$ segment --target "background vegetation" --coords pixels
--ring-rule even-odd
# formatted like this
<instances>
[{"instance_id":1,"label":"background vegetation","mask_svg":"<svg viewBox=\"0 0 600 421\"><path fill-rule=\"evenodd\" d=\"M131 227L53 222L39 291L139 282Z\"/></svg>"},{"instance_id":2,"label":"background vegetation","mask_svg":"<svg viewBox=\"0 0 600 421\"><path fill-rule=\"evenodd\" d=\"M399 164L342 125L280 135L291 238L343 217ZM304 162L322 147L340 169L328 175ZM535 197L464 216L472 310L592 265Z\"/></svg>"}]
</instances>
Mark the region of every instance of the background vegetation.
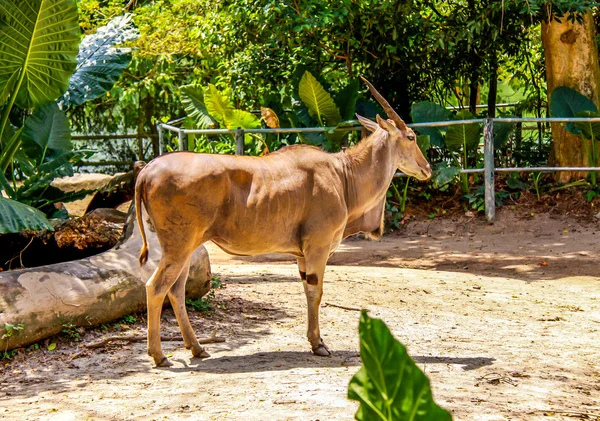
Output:
<instances>
[{"instance_id":1,"label":"background vegetation","mask_svg":"<svg viewBox=\"0 0 600 421\"><path fill-rule=\"evenodd\" d=\"M78 12L78 29L71 28L75 37L92 36L129 13L136 35L114 38L112 45L122 49L124 59L115 66L101 93L70 101L69 92L58 99L59 113L70 126L66 134L91 135L132 133L138 136L139 148L115 141L62 142L46 143L27 149L27 129L10 165L3 165L9 195L52 216L54 202L70 198L56 195L42 201L30 190L28 199L14 181L30 181L36 175L44 180L71 172L69 165L59 172L42 168L47 176L37 174L37 167L60 155L57 150L71 153L65 158L71 165L87 155L80 150L102 150L104 156L131 162L157 154L156 123L184 117L186 127L257 127L275 124L285 127L342 126L350 124L355 111L372 118L378 111L358 82L358 76L366 76L408 122L510 115L543 117L549 115L542 22L583 22L586 14L596 15L596 2L584 0L392 0L381 1L363 0L231 0L225 1L181 0L71 0ZM427 199L436 193L463 193L466 207L479 211L483 204L479 178L458 175L459 168L481 166L480 127L465 126L447 130L421 130L420 144L436 167L434 183L427 187L410 188L409 181L397 180L390 191L390 220L395 224L410 195ZM505 165L543 165L561 158L551 155L551 128L540 124L529 132L515 126L498 124L495 131L498 164ZM297 142L315 144L334 152L357 141L359 134L329 133L320 135L246 136L246 153L261 154ZM229 153L235 148L231 135L214 138L196 137L189 141L195 151ZM11 94L4 110L17 130L40 107L47 107L48 100L13 108ZM539 191L541 175L514 176L507 182L506 195L499 194L498 201L527 189ZM596 163L595 135L589 129L580 136L587 148L586 163ZM321 101L315 104L307 103L306 89L318 90ZM588 197L595 198L595 175L591 175ZM129 166L108 166L105 171L124 170ZM4 23L9 22L6 6L0 13ZM4 152L12 130L3 134ZM597 108L589 107L577 111L597 112ZM55 89L59 96L66 88L61 86ZM509 102L511 107L496 105Z\"/></svg>"}]
</instances>

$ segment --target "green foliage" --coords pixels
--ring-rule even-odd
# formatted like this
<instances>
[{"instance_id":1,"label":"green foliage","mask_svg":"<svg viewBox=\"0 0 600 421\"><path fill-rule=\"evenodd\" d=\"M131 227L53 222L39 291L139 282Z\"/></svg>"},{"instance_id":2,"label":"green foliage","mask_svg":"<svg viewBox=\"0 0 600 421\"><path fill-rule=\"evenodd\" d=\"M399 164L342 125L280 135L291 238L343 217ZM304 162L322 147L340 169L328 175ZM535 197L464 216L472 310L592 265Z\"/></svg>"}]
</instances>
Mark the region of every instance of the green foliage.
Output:
<instances>
[{"instance_id":1,"label":"green foliage","mask_svg":"<svg viewBox=\"0 0 600 421\"><path fill-rule=\"evenodd\" d=\"M14 230L51 228L44 216L25 205L33 206L52 216L55 210L52 204L80 198L89 192L64 193L49 184L54 178L73 174L72 164L84 154L72 152L69 121L55 101L69 89L60 101L62 106L70 102L80 103L90 98L95 98L107 91L126 66L128 59L122 57L126 52L114 50L114 43L131 39L132 30L125 21L122 25L112 21L107 28L101 28L96 35L85 37L77 55L79 40L78 14L75 0L25 0L19 8L12 1L0 0L0 67L5 70L0 75L0 106L2 110L0 121L0 179L3 189L12 200L3 199L0 225L2 230ZM29 117L24 121L16 122L21 127L14 127L9 120L10 113ZM9 176L13 182L12 188L3 174L10 168ZM17 189L15 180L18 176L23 181Z\"/></svg>"},{"instance_id":2,"label":"green foliage","mask_svg":"<svg viewBox=\"0 0 600 421\"><path fill-rule=\"evenodd\" d=\"M494 143L494 148L497 150L504 148L510 136L514 133L516 126L512 123L507 123L496 121L494 121L493 129Z\"/></svg>"},{"instance_id":3,"label":"green foliage","mask_svg":"<svg viewBox=\"0 0 600 421\"><path fill-rule=\"evenodd\" d=\"M190 298L186 298L186 306L191 308L196 311L203 313L208 313L214 311L214 305L212 305L212 298L210 294L205 298L201 297L197 299L193 300Z\"/></svg>"},{"instance_id":4,"label":"green foliage","mask_svg":"<svg viewBox=\"0 0 600 421\"><path fill-rule=\"evenodd\" d=\"M552 117L600 117L598 110L594 103L589 99L574 89L562 86L555 88L551 98L550 107ZM581 135L583 145L590 165L596 167L599 161L600 148L597 142L600 140L600 123L596 122L570 122L565 125L566 130L571 133ZM597 176L596 172L591 172L590 176L593 187L597 182Z\"/></svg>"},{"instance_id":5,"label":"green foliage","mask_svg":"<svg viewBox=\"0 0 600 421\"><path fill-rule=\"evenodd\" d=\"M201 297L197 299L193 300L189 298L186 299L186 306L190 307L196 311L203 313L209 313L214 311L215 307L213 303L215 296L215 289L220 289L224 287L220 278L216 276L212 276L211 281L211 289L205 297ZM221 308L221 306L218 307Z\"/></svg>"},{"instance_id":6,"label":"green foliage","mask_svg":"<svg viewBox=\"0 0 600 421\"><path fill-rule=\"evenodd\" d=\"M429 101L422 101L413 104L411 108L411 116L414 123L435 122L451 120L451 112L445 108ZM429 136L432 145L441 148L444 144L442 132L449 128L447 127L419 127L416 131Z\"/></svg>"},{"instance_id":7,"label":"green foliage","mask_svg":"<svg viewBox=\"0 0 600 421\"><path fill-rule=\"evenodd\" d=\"M5 198L0 196L0 234L18 232L26 230L38 230L45 229L54 230L43 213L32 207L11 199Z\"/></svg>"},{"instance_id":8,"label":"green foliage","mask_svg":"<svg viewBox=\"0 0 600 421\"><path fill-rule=\"evenodd\" d=\"M79 46L79 51L77 55L77 67L74 74L70 78L68 89L59 100L62 106L76 106L102 96L111 89L131 62L131 54L130 49L114 47L137 39L139 34L136 28L132 26L132 14L125 14L114 18L104 26L99 28L96 33L85 36Z\"/></svg>"},{"instance_id":9,"label":"green foliage","mask_svg":"<svg viewBox=\"0 0 600 421\"><path fill-rule=\"evenodd\" d=\"M4 327L5 331L1 338L6 340L6 347L2 354L2 359L11 359L17 352L16 348L15 350L8 351L8 346L9 338L12 337L13 333L24 329L24 324L17 324L17 325L9 323L5 323Z\"/></svg>"},{"instance_id":10,"label":"green foliage","mask_svg":"<svg viewBox=\"0 0 600 421\"><path fill-rule=\"evenodd\" d=\"M229 96L230 92L225 91L223 94L213 84L209 84L205 92L205 104L208 112L222 127L226 127L226 119L230 117L234 109L234 107Z\"/></svg>"},{"instance_id":11,"label":"green foliage","mask_svg":"<svg viewBox=\"0 0 600 421\"><path fill-rule=\"evenodd\" d=\"M187 115L193 122L193 127L203 129L216 127L216 120L211 116L206 107L204 97L204 92L201 87L190 85L180 87L181 92L182 104L184 105Z\"/></svg>"},{"instance_id":12,"label":"green foliage","mask_svg":"<svg viewBox=\"0 0 600 421\"><path fill-rule=\"evenodd\" d=\"M331 96L314 77L309 71L306 71L302 77L299 84L299 96L308 109L310 115L322 126L336 126L341 120L341 116L339 110Z\"/></svg>"},{"instance_id":13,"label":"green foliage","mask_svg":"<svg viewBox=\"0 0 600 421\"><path fill-rule=\"evenodd\" d=\"M359 401L361 404L354 418L360 421L373 421L377 420L388 421L443 421L452 419L450 414L434 403L428 378L417 366L407 353L406 348L394 338L390 331L383 321L368 317L367 312L362 310L359 326L360 344L360 352L363 365L350 382L348 393L350 399Z\"/></svg>"},{"instance_id":14,"label":"green foliage","mask_svg":"<svg viewBox=\"0 0 600 421\"><path fill-rule=\"evenodd\" d=\"M451 152L458 152L462 150L464 153L475 150L479 146L481 128L479 123L467 123L463 124L449 125L445 139L445 144ZM473 119L476 117L467 110L462 110L457 113L455 120L468 120Z\"/></svg>"},{"instance_id":15,"label":"green foliage","mask_svg":"<svg viewBox=\"0 0 600 421\"><path fill-rule=\"evenodd\" d=\"M80 334L78 329L76 325L71 323L65 323L67 324L63 324L63 328L61 331L65 336L71 340L80 340Z\"/></svg>"},{"instance_id":16,"label":"green foliage","mask_svg":"<svg viewBox=\"0 0 600 421\"><path fill-rule=\"evenodd\" d=\"M137 317L136 317L133 315L127 315L123 317L123 322L127 323L128 324L132 324L137 322Z\"/></svg>"},{"instance_id":17,"label":"green foliage","mask_svg":"<svg viewBox=\"0 0 600 421\"><path fill-rule=\"evenodd\" d=\"M441 189L446 186L450 183L454 181L459 174L460 174L461 168L457 166L450 165L446 162L442 161L443 162L438 163L433 166L432 183L436 188Z\"/></svg>"},{"instance_id":18,"label":"green foliage","mask_svg":"<svg viewBox=\"0 0 600 421\"><path fill-rule=\"evenodd\" d=\"M22 109L32 108L55 100L67 89L69 78L75 69L79 32L76 0L25 0L21 2L10 0L0 0L0 68L4 70L0 75L0 105L9 100L9 109L14 102Z\"/></svg>"},{"instance_id":19,"label":"green foliage","mask_svg":"<svg viewBox=\"0 0 600 421\"><path fill-rule=\"evenodd\" d=\"M72 150L70 125L68 119L55 102L53 102L40 107L25 122L22 137L23 146L26 151L27 156L34 158L39 156L41 165L44 161L48 150L59 151L68 151Z\"/></svg>"},{"instance_id":20,"label":"green foliage","mask_svg":"<svg viewBox=\"0 0 600 421\"><path fill-rule=\"evenodd\" d=\"M597 108L592 101L580 93L573 89L565 86L561 86L555 88L552 94L550 102L550 113L552 117L563 117L570 118L575 117L582 111L598 112ZM581 130L573 123L567 123L566 128L568 131L574 134L580 134Z\"/></svg>"}]
</instances>

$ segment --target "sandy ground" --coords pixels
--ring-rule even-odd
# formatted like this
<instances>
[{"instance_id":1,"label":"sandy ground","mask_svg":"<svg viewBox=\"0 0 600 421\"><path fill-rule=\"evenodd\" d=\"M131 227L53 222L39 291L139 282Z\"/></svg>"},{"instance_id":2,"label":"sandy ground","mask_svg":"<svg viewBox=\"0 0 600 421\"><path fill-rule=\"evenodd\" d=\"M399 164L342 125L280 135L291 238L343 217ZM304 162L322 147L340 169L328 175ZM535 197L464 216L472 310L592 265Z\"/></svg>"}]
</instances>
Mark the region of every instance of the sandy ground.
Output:
<instances>
[{"instance_id":1,"label":"sandy ground","mask_svg":"<svg viewBox=\"0 0 600 421\"><path fill-rule=\"evenodd\" d=\"M163 342L166 353L172 354L173 368L154 369L142 343L95 350L72 361L69 357L80 350L78 344L59 343L55 351L34 351L8 363L0 370L0 419L7 420L283 420L351 420L358 405L346 399L348 382L360 366L357 336L359 312L334 305L369 309L371 315L383 319L432 381L435 401L452 412L455 420L554 420L585 419L600 420L600 274L597 266L600 242L597 224L537 215L527 220L501 211L500 221L490 226L479 219L441 220L415 222L402 232L386 235L381 243L349 239L332 258L326 273L324 303L321 313L321 333L335 354L326 358L311 356L305 336L305 300L294 263L289 257L272 255L249 258L230 257L209 244L213 272L221 278L226 288L216 290L215 311L206 316L190 311L192 322L200 336L206 336L216 327L227 342L206 345L212 357L206 360L193 359L181 342ZM176 333L178 329L172 312L164 311L163 331ZM128 330L144 331L142 320Z\"/></svg>"}]
</instances>

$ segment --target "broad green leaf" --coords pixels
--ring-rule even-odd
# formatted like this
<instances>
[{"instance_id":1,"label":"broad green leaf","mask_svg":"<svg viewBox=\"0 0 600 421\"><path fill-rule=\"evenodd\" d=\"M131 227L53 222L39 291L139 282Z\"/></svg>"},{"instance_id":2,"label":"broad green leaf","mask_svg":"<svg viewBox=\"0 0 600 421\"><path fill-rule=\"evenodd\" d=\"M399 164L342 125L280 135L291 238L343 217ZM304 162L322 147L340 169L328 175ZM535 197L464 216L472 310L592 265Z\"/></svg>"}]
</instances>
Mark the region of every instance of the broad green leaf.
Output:
<instances>
[{"instance_id":1,"label":"broad green leaf","mask_svg":"<svg viewBox=\"0 0 600 421\"><path fill-rule=\"evenodd\" d=\"M180 88L181 93L182 103L189 118L192 119L195 124L194 128L198 128L202 129L215 127L217 123L209 113L204 102L204 93L201 87L199 87L192 85L187 85Z\"/></svg>"},{"instance_id":2,"label":"broad green leaf","mask_svg":"<svg viewBox=\"0 0 600 421\"><path fill-rule=\"evenodd\" d=\"M67 89L70 77L75 69L80 33L76 0L0 0L0 100L6 100L7 92L11 91L11 86L18 90L16 94L16 104L23 109L32 108L55 100Z\"/></svg>"},{"instance_id":3,"label":"broad green leaf","mask_svg":"<svg viewBox=\"0 0 600 421\"><path fill-rule=\"evenodd\" d=\"M240 128L245 129L252 129L261 127L260 119L254 115L249 112L241 110L233 110L225 119L225 125L228 129L232 129L232 130ZM245 144L252 144L252 136L249 134L245 134L244 138Z\"/></svg>"},{"instance_id":4,"label":"broad green leaf","mask_svg":"<svg viewBox=\"0 0 600 421\"><path fill-rule=\"evenodd\" d=\"M454 166L450 166L445 162L440 162L434 166L432 178L432 182L436 188L440 188L447 184L451 182L460 174L461 168Z\"/></svg>"},{"instance_id":5,"label":"broad green leaf","mask_svg":"<svg viewBox=\"0 0 600 421\"><path fill-rule=\"evenodd\" d=\"M446 121L450 120L451 112L443 107L430 101L422 101L413 104L411 108L411 116L414 123L420 123ZM419 127L414 129L422 134L429 136L431 145L438 147L442 147L444 144L444 139L441 131L445 131L449 128L446 126L442 127Z\"/></svg>"},{"instance_id":6,"label":"broad green leaf","mask_svg":"<svg viewBox=\"0 0 600 421\"><path fill-rule=\"evenodd\" d=\"M33 114L27 118L22 135L22 140L23 146L28 156L39 160L38 156L45 155L47 149L68 151L72 149L70 124L68 118L55 102L38 107Z\"/></svg>"},{"instance_id":7,"label":"broad green leaf","mask_svg":"<svg viewBox=\"0 0 600 421\"><path fill-rule=\"evenodd\" d=\"M241 110L232 110L230 114L225 118L225 126L229 129L235 129L239 128L246 129L255 129L261 127L260 119L256 116L249 112Z\"/></svg>"},{"instance_id":8,"label":"broad green leaf","mask_svg":"<svg viewBox=\"0 0 600 421\"><path fill-rule=\"evenodd\" d=\"M57 344L53 342L54 343L50 343L47 347L48 351L52 351L56 349Z\"/></svg>"},{"instance_id":9,"label":"broad green leaf","mask_svg":"<svg viewBox=\"0 0 600 421\"><path fill-rule=\"evenodd\" d=\"M336 95L335 99L335 103L338 105L340 113L342 119L346 121L355 119L356 107L357 101L359 96L359 92L360 84L358 79L353 79Z\"/></svg>"},{"instance_id":10,"label":"broad green leaf","mask_svg":"<svg viewBox=\"0 0 600 421\"><path fill-rule=\"evenodd\" d=\"M85 36L79 46L79 51L77 55L77 67L75 73L71 76L68 89L60 100L67 106L75 106L102 96L111 89L131 62L131 49L116 47L138 38L139 33L132 23L132 14L114 17L107 25L97 29L96 33Z\"/></svg>"},{"instance_id":11,"label":"broad green leaf","mask_svg":"<svg viewBox=\"0 0 600 421\"><path fill-rule=\"evenodd\" d=\"M588 98L570 87L561 86L554 89L550 101L550 113L551 117L565 117L569 118L576 117L578 113L585 111L598 112L598 110L594 103ZM566 130L574 134L580 134L581 132L574 123L566 123Z\"/></svg>"},{"instance_id":12,"label":"broad green leaf","mask_svg":"<svg viewBox=\"0 0 600 421\"><path fill-rule=\"evenodd\" d=\"M480 123L474 123L472 124L462 124L449 126L447 132L445 140L446 145L451 152L455 152L466 149L467 151L476 149L478 147L480 139ZM456 120L468 120L474 118L473 114L466 110L461 110L456 116Z\"/></svg>"},{"instance_id":13,"label":"broad green leaf","mask_svg":"<svg viewBox=\"0 0 600 421\"><path fill-rule=\"evenodd\" d=\"M584 122L580 122L574 123L575 126L583 135L586 139L600 140L600 123L596 122L591 122L588 121ZM588 111L582 111L578 113L577 112L576 117L600 117L600 115L598 112Z\"/></svg>"},{"instance_id":14,"label":"broad green leaf","mask_svg":"<svg viewBox=\"0 0 600 421\"><path fill-rule=\"evenodd\" d=\"M434 122L447 121L451 119L452 113L441 105L428 101L415 102L411 107L411 116L414 123ZM446 130L448 127L442 127L441 130Z\"/></svg>"},{"instance_id":15,"label":"broad green leaf","mask_svg":"<svg viewBox=\"0 0 600 421\"><path fill-rule=\"evenodd\" d=\"M21 232L25 230L38 230L45 229L54 230L42 212L34 208L16 201L0 196L0 234Z\"/></svg>"},{"instance_id":16,"label":"broad green leaf","mask_svg":"<svg viewBox=\"0 0 600 421\"><path fill-rule=\"evenodd\" d=\"M209 114L218 122L223 126L226 126L225 121L230 116L234 109L234 107L230 99L225 95L218 91L216 87L212 84L210 84L204 93L204 103Z\"/></svg>"},{"instance_id":17,"label":"broad green leaf","mask_svg":"<svg viewBox=\"0 0 600 421\"><path fill-rule=\"evenodd\" d=\"M306 71L302 77L299 84L299 96L308 109L311 116L317 119L321 126L329 125L330 126L336 126L341 120L340 112L331 96L314 77L310 72Z\"/></svg>"},{"instance_id":18,"label":"broad green leaf","mask_svg":"<svg viewBox=\"0 0 600 421\"><path fill-rule=\"evenodd\" d=\"M452 419L450 414L435 403L433 399L428 379L409 356L404 346L394 338L390 331L382 320L370 318L363 309L359 324L360 346L360 353L363 365L350 382L348 393L349 399L360 401L360 406L354 417L359 421L444 421Z\"/></svg>"}]
</instances>

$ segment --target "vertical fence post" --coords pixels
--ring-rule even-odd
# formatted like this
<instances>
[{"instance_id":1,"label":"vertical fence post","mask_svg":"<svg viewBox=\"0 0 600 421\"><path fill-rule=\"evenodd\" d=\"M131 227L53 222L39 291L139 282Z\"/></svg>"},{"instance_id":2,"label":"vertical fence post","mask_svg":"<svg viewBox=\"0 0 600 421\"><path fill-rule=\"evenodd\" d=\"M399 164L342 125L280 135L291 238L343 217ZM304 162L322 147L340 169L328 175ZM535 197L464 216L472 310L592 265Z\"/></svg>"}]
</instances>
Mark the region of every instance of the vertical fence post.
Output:
<instances>
[{"instance_id":1,"label":"vertical fence post","mask_svg":"<svg viewBox=\"0 0 600 421\"><path fill-rule=\"evenodd\" d=\"M179 150L182 151L186 151L188 148L187 141L187 137L185 132L181 129L180 129L178 133L179 143Z\"/></svg>"},{"instance_id":2,"label":"vertical fence post","mask_svg":"<svg viewBox=\"0 0 600 421\"><path fill-rule=\"evenodd\" d=\"M158 142L158 152L159 156L163 154L164 152L164 130L162 126L162 123L157 124Z\"/></svg>"},{"instance_id":3,"label":"vertical fence post","mask_svg":"<svg viewBox=\"0 0 600 421\"><path fill-rule=\"evenodd\" d=\"M495 214L494 163L494 148L493 125L493 119L487 117L484 122L484 173L485 211L487 222L491 222L495 219Z\"/></svg>"},{"instance_id":4,"label":"vertical fence post","mask_svg":"<svg viewBox=\"0 0 600 421\"><path fill-rule=\"evenodd\" d=\"M238 155L244 155L244 130L240 128L238 128L235 135L236 145L236 149L235 154Z\"/></svg>"}]
</instances>

